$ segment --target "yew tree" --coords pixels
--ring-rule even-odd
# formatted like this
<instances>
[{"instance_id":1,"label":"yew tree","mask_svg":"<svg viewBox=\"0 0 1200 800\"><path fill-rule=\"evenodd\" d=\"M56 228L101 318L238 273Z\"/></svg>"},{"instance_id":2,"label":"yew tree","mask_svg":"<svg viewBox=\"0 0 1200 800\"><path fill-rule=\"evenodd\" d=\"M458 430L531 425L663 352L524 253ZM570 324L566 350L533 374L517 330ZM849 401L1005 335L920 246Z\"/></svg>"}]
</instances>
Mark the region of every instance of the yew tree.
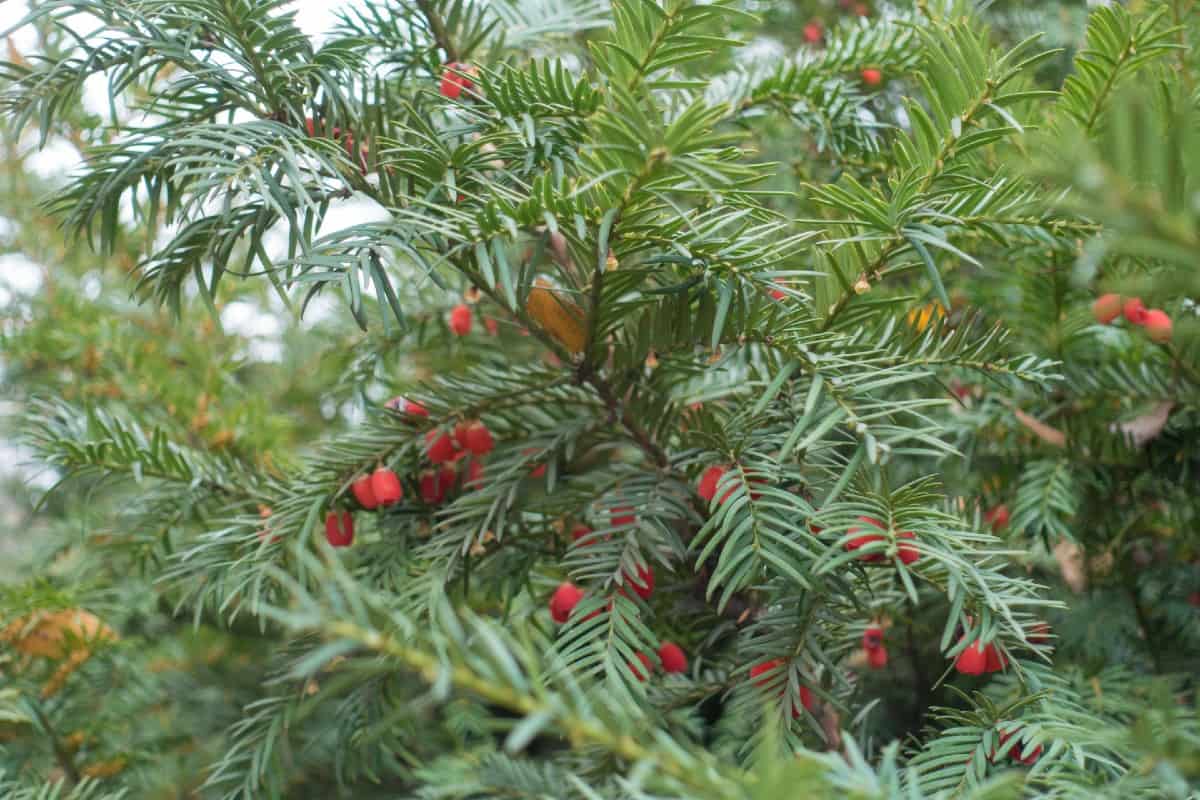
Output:
<instances>
[{"instance_id":1,"label":"yew tree","mask_svg":"<svg viewBox=\"0 0 1200 800\"><path fill-rule=\"evenodd\" d=\"M4 435L20 441L33 482L13 488L12 567L0 573L0 783L8 798L378 798L1181 797L1200 790L1196 671L1200 659L1200 135L1200 6L1190 0L1148 0L1089 8L1083 2L629 0L362 0L341 6L320 35L308 28L316 4L283 0L40 0L14 25L0 77L6 154L0 242L43 270L37 289L0 296L0 356L14 409ZM44 176L26 165L42 147L77 153L79 165Z\"/></svg>"}]
</instances>

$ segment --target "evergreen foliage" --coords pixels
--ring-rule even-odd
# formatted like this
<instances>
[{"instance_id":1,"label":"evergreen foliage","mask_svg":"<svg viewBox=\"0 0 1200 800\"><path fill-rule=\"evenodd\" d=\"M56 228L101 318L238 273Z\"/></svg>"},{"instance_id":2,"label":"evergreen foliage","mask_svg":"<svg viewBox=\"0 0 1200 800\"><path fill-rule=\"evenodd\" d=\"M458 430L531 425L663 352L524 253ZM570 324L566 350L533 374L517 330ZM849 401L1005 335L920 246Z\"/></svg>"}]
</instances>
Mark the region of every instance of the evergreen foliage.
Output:
<instances>
[{"instance_id":1,"label":"evergreen foliage","mask_svg":"<svg viewBox=\"0 0 1200 800\"><path fill-rule=\"evenodd\" d=\"M13 569L0 574L0 795L16 798L362 798L1190 797L1200 790L1196 666L1200 661L1200 287L1194 266L1200 251L1200 7L1188 0L1104 4L938 1L762 3L721 0L368 0L343 7L325 35L310 37L289 0L42 0L8 32L37 40L30 53L12 46L0 77L6 143L3 248L45 265L39 292L9 296L0 330L11 425L45 485L11 487ZM1091 305L1105 291L1142 299L1170 317L1166 336L1140 315L1102 324ZM85 160L71 175L39 179L25 162L55 142L77 147ZM364 501L381 469L399 476L399 502ZM551 597L568 581L582 594L559 618ZM660 647L681 646L687 668L668 672ZM236 324L248 314L271 321L267 338ZM867 639L877 626L887 650L880 669ZM98 85L109 107L87 110Z\"/></svg>"}]
</instances>

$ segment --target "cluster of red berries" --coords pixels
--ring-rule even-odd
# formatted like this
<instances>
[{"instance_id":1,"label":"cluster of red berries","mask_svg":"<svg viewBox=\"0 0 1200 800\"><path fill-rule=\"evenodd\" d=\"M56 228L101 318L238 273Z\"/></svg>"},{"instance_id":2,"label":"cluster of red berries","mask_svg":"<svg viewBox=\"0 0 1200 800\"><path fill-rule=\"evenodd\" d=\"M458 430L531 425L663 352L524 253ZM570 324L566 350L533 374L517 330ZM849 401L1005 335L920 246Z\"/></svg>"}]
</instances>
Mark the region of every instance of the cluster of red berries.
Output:
<instances>
[{"instance_id":1,"label":"cluster of red berries","mask_svg":"<svg viewBox=\"0 0 1200 800\"><path fill-rule=\"evenodd\" d=\"M430 430L425 436L426 456L435 469L427 470L422 473L419 482L422 499L428 505L439 505L460 478L457 466L461 459L469 455L464 483L468 488L479 485L483 477L484 467L482 459L494 449L494 438L484 423L478 420L460 422L450 433L439 429Z\"/></svg>"},{"instance_id":2,"label":"cluster of red berries","mask_svg":"<svg viewBox=\"0 0 1200 800\"><path fill-rule=\"evenodd\" d=\"M873 624L867 627L862 638L863 649L866 653L868 662L871 668L876 670L886 668L888 661L888 652L883 642L883 630L881 626Z\"/></svg>"},{"instance_id":3,"label":"cluster of red berries","mask_svg":"<svg viewBox=\"0 0 1200 800\"><path fill-rule=\"evenodd\" d=\"M1111 323L1119 316L1123 316L1129 323L1143 328L1150 339L1156 342L1163 343L1170 341L1172 334L1172 319L1161 309L1146 309L1142 300L1136 297L1127 299L1116 293L1107 293L1096 299L1092 306L1092 313L1098 323L1107 325Z\"/></svg>"},{"instance_id":4,"label":"cluster of red berries","mask_svg":"<svg viewBox=\"0 0 1200 800\"><path fill-rule=\"evenodd\" d=\"M568 621L575 609L585 596L585 592L573 583L563 582L555 590L550 599L549 606L552 619L559 624L564 624ZM657 653L659 662L666 673L681 673L686 672L688 665L686 654L677 644L667 641L660 646ZM654 662L645 653L637 652L636 657L642 666L630 661L629 667L634 676L640 681L644 681L654 669ZM647 598L653 590L653 573L651 572L648 580L640 586L634 581L629 581L639 596ZM587 616L584 620L593 618L601 613L599 608ZM586 529L575 538L581 538L592 531ZM644 575L643 571L639 568L639 575Z\"/></svg>"},{"instance_id":5,"label":"cluster of red berries","mask_svg":"<svg viewBox=\"0 0 1200 800\"><path fill-rule=\"evenodd\" d=\"M439 505L459 481L458 461L469 455L464 483L467 488L478 485L483 476L482 458L494 449L494 438L486 426L478 419L458 423L451 434L438 429L430 430L425 436L426 456L436 469L425 470L419 475L418 486L422 501L428 505ZM368 475L364 475L351 483L351 493L362 510L374 510L396 504L404 497L403 486L399 477L393 470L381 466ZM329 511L325 521L326 540L332 547L345 547L352 544L354 536L354 516L348 511ZM428 417L428 412L420 403L402 398L395 398L386 404L388 408L415 417Z\"/></svg>"},{"instance_id":6,"label":"cluster of red berries","mask_svg":"<svg viewBox=\"0 0 1200 800\"><path fill-rule=\"evenodd\" d=\"M709 467L702 472L697 485L697 494L707 502L711 503L717 494L723 478L731 467L717 465ZM897 547L897 556L902 563L910 565L920 559L920 552L916 545L909 542L917 537L913 531L901 531L896 534L896 540L902 540ZM887 537L882 533L862 533L849 539L844 546L848 552L853 552L877 542L887 542ZM877 552L872 548L873 552L860 554L857 559L865 563L880 563L886 561L884 552ZM859 520L868 524L881 531L886 531L888 526L873 517L859 516ZM734 487L726 482L727 487L717 502L722 505L729 500L734 491ZM757 499L762 496L760 492L750 491L751 499ZM861 529L852 526L847 533L852 535L858 533ZM751 478L749 483L761 483L761 479ZM814 527L814 532L819 534L821 529Z\"/></svg>"}]
</instances>

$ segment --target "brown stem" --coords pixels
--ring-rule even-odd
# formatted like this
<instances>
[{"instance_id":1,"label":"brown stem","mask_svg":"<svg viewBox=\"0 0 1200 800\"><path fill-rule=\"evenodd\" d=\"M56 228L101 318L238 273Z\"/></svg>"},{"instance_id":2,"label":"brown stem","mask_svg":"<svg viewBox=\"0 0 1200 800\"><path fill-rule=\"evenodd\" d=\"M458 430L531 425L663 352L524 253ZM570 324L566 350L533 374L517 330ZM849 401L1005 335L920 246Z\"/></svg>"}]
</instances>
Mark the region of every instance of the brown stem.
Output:
<instances>
[{"instance_id":1,"label":"brown stem","mask_svg":"<svg viewBox=\"0 0 1200 800\"><path fill-rule=\"evenodd\" d=\"M653 439L650 435L630 414L627 409L623 409L610 384L593 369L586 359L580 366L579 381L588 383L594 388L612 415L627 431L647 455L661 468L666 468L669 464L669 459L666 453Z\"/></svg>"},{"instance_id":2,"label":"brown stem","mask_svg":"<svg viewBox=\"0 0 1200 800\"><path fill-rule=\"evenodd\" d=\"M457 62L459 58L459 53L449 36L444 21L431 0L416 0L417 5L426 21L438 47L445 51L447 62Z\"/></svg>"},{"instance_id":3,"label":"brown stem","mask_svg":"<svg viewBox=\"0 0 1200 800\"><path fill-rule=\"evenodd\" d=\"M66 776L69 784L73 786L79 783L81 776L79 770L75 765L70 753L64 748L49 719L42 710L39 704L32 705L40 723L48 735L56 760Z\"/></svg>"}]
</instances>

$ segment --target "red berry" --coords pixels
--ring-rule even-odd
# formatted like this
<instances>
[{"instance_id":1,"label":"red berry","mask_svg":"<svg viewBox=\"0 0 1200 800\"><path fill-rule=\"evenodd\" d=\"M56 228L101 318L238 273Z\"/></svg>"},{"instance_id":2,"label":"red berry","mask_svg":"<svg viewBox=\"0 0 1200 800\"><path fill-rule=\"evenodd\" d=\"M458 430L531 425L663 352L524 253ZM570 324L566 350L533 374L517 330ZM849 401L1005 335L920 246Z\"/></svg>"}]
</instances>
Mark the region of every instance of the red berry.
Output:
<instances>
[{"instance_id":1,"label":"red berry","mask_svg":"<svg viewBox=\"0 0 1200 800\"><path fill-rule=\"evenodd\" d=\"M781 289L773 289L769 291L772 299L776 301L781 301L787 297L787 293ZM782 281L776 279L774 282L782 285Z\"/></svg>"},{"instance_id":2,"label":"red berry","mask_svg":"<svg viewBox=\"0 0 1200 800\"><path fill-rule=\"evenodd\" d=\"M496 319L491 317L485 317L484 322L485 328L490 336L494 336L498 335L498 323Z\"/></svg>"},{"instance_id":3,"label":"red berry","mask_svg":"<svg viewBox=\"0 0 1200 800\"><path fill-rule=\"evenodd\" d=\"M316 135L315 120L311 117L307 117L305 120L305 127L308 137L315 137Z\"/></svg>"},{"instance_id":4,"label":"red berry","mask_svg":"<svg viewBox=\"0 0 1200 800\"><path fill-rule=\"evenodd\" d=\"M955 668L959 673L971 675L979 675L988 671L988 657L985 650L977 640L958 655L955 662Z\"/></svg>"},{"instance_id":5,"label":"red berry","mask_svg":"<svg viewBox=\"0 0 1200 800\"><path fill-rule=\"evenodd\" d=\"M389 469L380 468L375 471L371 477L371 490L379 505L386 506L394 504L400 501L403 495L403 490L399 479L395 472Z\"/></svg>"},{"instance_id":6,"label":"red berry","mask_svg":"<svg viewBox=\"0 0 1200 800\"><path fill-rule=\"evenodd\" d=\"M882 646L867 650L868 663L871 668L877 670L885 668L888 662L888 652L886 647Z\"/></svg>"},{"instance_id":7,"label":"red berry","mask_svg":"<svg viewBox=\"0 0 1200 800\"><path fill-rule=\"evenodd\" d=\"M1002 504L984 513L984 520L989 523L994 531L999 531L1007 526L1010 518L1010 514L1006 505Z\"/></svg>"},{"instance_id":8,"label":"red berry","mask_svg":"<svg viewBox=\"0 0 1200 800\"><path fill-rule=\"evenodd\" d=\"M985 647L986 667L987 672L994 672L1003 670L1007 663L1007 659L994 644L989 644Z\"/></svg>"},{"instance_id":9,"label":"red berry","mask_svg":"<svg viewBox=\"0 0 1200 800\"><path fill-rule=\"evenodd\" d=\"M437 474L439 488L443 496L451 491L458 478L458 474L455 468L444 464Z\"/></svg>"},{"instance_id":10,"label":"red berry","mask_svg":"<svg viewBox=\"0 0 1200 800\"><path fill-rule=\"evenodd\" d=\"M428 417L428 411L421 404L416 401L408 400L401 396L397 396L388 401L385 405L389 409L413 416Z\"/></svg>"},{"instance_id":11,"label":"red berry","mask_svg":"<svg viewBox=\"0 0 1200 800\"><path fill-rule=\"evenodd\" d=\"M325 532L327 541L331 546L336 548L348 546L353 543L354 533L353 516L348 512L342 512L328 512L325 522Z\"/></svg>"},{"instance_id":12,"label":"red berry","mask_svg":"<svg viewBox=\"0 0 1200 800\"><path fill-rule=\"evenodd\" d=\"M379 501L376 497L372 489L372 480L371 476L363 476L351 484L351 491L357 502L366 510L373 510L379 505Z\"/></svg>"},{"instance_id":13,"label":"red berry","mask_svg":"<svg viewBox=\"0 0 1200 800\"><path fill-rule=\"evenodd\" d=\"M1113 293L1107 293L1096 299L1092 305L1092 313L1095 320L1101 324L1109 324L1122 313L1123 298L1119 294Z\"/></svg>"},{"instance_id":14,"label":"red berry","mask_svg":"<svg viewBox=\"0 0 1200 800\"><path fill-rule=\"evenodd\" d=\"M1042 744L1037 744L1027 756L1022 757L1021 752L1023 748L1016 746L1010 751L1010 756L1014 759L1028 766L1035 764L1041 756L1043 749Z\"/></svg>"},{"instance_id":15,"label":"red berry","mask_svg":"<svg viewBox=\"0 0 1200 800\"><path fill-rule=\"evenodd\" d=\"M466 421L462 421L455 425L452 431L452 435L454 439L456 447L462 449L466 449L466 430L470 423Z\"/></svg>"},{"instance_id":16,"label":"red berry","mask_svg":"<svg viewBox=\"0 0 1200 800\"><path fill-rule=\"evenodd\" d=\"M632 513L621 513L624 512L633 512L632 507L613 507L611 515L611 520L614 527L622 527L631 526L635 524L637 520L636 515Z\"/></svg>"},{"instance_id":17,"label":"red berry","mask_svg":"<svg viewBox=\"0 0 1200 800\"><path fill-rule=\"evenodd\" d=\"M432 470L424 470L419 477L419 491L423 502L429 505L436 505L441 501L442 497L438 490L437 474Z\"/></svg>"},{"instance_id":18,"label":"red berry","mask_svg":"<svg viewBox=\"0 0 1200 800\"><path fill-rule=\"evenodd\" d=\"M760 688L767 688L774 676L768 678L758 679L760 675L772 672L784 664L784 659L780 658L776 658L768 661L762 662L752 667L749 672L751 680Z\"/></svg>"},{"instance_id":19,"label":"red berry","mask_svg":"<svg viewBox=\"0 0 1200 800\"><path fill-rule=\"evenodd\" d=\"M1189 604L1195 607L1200 607L1200 591L1196 591L1189 594L1188 599Z\"/></svg>"},{"instance_id":20,"label":"red berry","mask_svg":"<svg viewBox=\"0 0 1200 800\"><path fill-rule=\"evenodd\" d=\"M801 686L799 692L801 703L806 710L813 711L815 703L810 690L806 686ZM792 715L795 719L800 716L798 709L793 708Z\"/></svg>"},{"instance_id":21,"label":"red berry","mask_svg":"<svg viewBox=\"0 0 1200 800\"><path fill-rule=\"evenodd\" d=\"M920 558L920 552L916 545L900 542L898 545L898 557L903 564L910 565L915 562ZM902 540L915 540L915 533L908 531L904 531L897 534L897 539Z\"/></svg>"},{"instance_id":22,"label":"red berry","mask_svg":"<svg viewBox=\"0 0 1200 800\"><path fill-rule=\"evenodd\" d=\"M446 65L439 88L441 94L450 99L458 99L464 90L469 90L474 86L472 78L477 72L475 67L458 62L453 62Z\"/></svg>"},{"instance_id":23,"label":"red berry","mask_svg":"<svg viewBox=\"0 0 1200 800\"><path fill-rule=\"evenodd\" d=\"M664 642L660 647L658 651L658 655L663 667L664 671L668 673L682 673L686 672L688 665L687 657L684 652L677 644L670 642Z\"/></svg>"},{"instance_id":24,"label":"red berry","mask_svg":"<svg viewBox=\"0 0 1200 800\"><path fill-rule=\"evenodd\" d=\"M1028 635L1028 640L1034 644L1044 644L1049 641L1051 633L1051 629L1048 623L1040 621L1033 624Z\"/></svg>"},{"instance_id":25,"label":"red berry","mask_svg":"<svg viewBox=\"0 0 1200 800\"><path fill-rule=\"evenodd\" d=\"M533 463L530 468L530 476L536 478L542 477L546 471L546 465L543 463ZM537 454L538 452L537 448L527 448L523 450L523 456L531 456Z\"/></svg>"},{"instance_id":26,"label":"red berry","mask_svg":"<svg viewBox=\"0 0 1200 800\"><path fill-rule=\"evenodd\" d=\"M564 582L558 586L552 595L549 606L552 618L556 623L563 624L567 621L572 611L583 597L585 593L571 582Z\"/></svg>"},{"instance_id":27,"label":"red berry","mask_svg":"<svg viewBox=\"0 0 1200 800\"><path fill-rule=\"evenodd\" d=\"M629 668L637 679L644 682L646 678L653 670L653 664L649 657L641 652L636 652L636 657L641 663L644 670L639 668L633 661L629 661Z\"/></svg>"},{"instance_id":28,"label":"red berry","mask_svg":"<svg viewBox=\"0 0 1200 800\"><path fill-rule=\"evenodd\" d=\"M579 522L572 528L571 533L573 541L578 542L594 532L591 528ZM590 539L580 546L587 546L595 543L596 539Z\"/></svg>"},{"instance_id":29,"label":"red berry","mask_svg":"<svg viewBox=\"0 0 1200 800\"><path fill-rule=\"evenodd\" d=\"M494 440L489 430L482 422L477 420L467 425L459 440L460 444L475 455L482 456L491 452L494 447Z\"/></svg>"},{"instance_id":30,"label":"red berry","mask_svg":"<svg viewBox=\"0 0 1200 800\"><path fill-rule=\"evenodd\" d=\"M467 478L464 485L473 488L478 487L482 482L484 471L483 462L478 458L472 458L469 462L467 472Z\"/></svg>"},{"instance_id":31,"label":"red berry","mask_svg":"<svg viewBox=\"0 0 1200 800\"><path fill-rule=\"evenodd\" d=\"M883 631L881 627L873 624L865 629L862 640L864 648L869 651L883 646Z\"/></svg>"},{"instance_id":32,"label":"red berry","mask_svg":"<svg viewBox=\"0 0 1200 800\"><path fill-rule=\"evenodd\" d=\"M727 467L717 466L709 466L702 474L699 480L697 491L700 497L710 503L716 494L718 485L721 478L727 470Z\"/></svg>"},{"instance_id":33,"label":"red berry","mask_svg":"<svg viewBox=\"0 0 1200 800\"><path fill-rule=\"evenodd\" d=\"M464 304L458 304L450 312L448 325L452 333L460 337L468 334L471 330L473 317L470 307Z\"/></svg>"},{"instance_id":34,"label":"red berry","mask_svg":"<svg viewBox=\"0 0 1200 800\"><path fill-rule=\"evenodd\" d=\"M425 437L427 456L431 463L440 464L453 461L457 459L459 452L452 437L443 431L434 429L428 432Z\"/></svg>"},{"instance_id":35,"label":"red berry","mask_svg":"<svg viewBox=\"0 0 1200 800\"><path fill-rule=\"evenodd\" d=\"M989 762L996 763L996 758L998 750L1003 749L1008 740L1019 730L1019 728L1008 731L998 731L998 741L996 745L993 745L988 755Z\"/></svg>"},{"instance_id":36,"label":"red berry","mask_svg":"<svg viewBox=\"0 0 1200 800\"><path fill-rule=\"evenodd\" d=\"M457 472L451 466L444 466L437 471L429 470L422 472L419 481L419 489L423 502L429 505L437 505L441 503L452 488L457 477Z\"/></svg>"},{"instance_id":37,"label":"red berry","mask_svg":"<svg viewBox=\"0 0 1200 800\"><path fill-rule=\"evenodd\" d=\"M803 36L806 42L813 44L819 43L823 37L822 27L819 22L814 21L805 25L803 29Z\"/></svg>"},{"instance_id":38,"label":"red berry","mask_svg":"<svg viewBox=\"0 0 1200 800\"><path fill-rule=\"evenodd\" d=\"M883 76L880 70L873 68L866 68L861 71L861 78L866 85L874 87L882 84Z\"/></svg>"},{"instance_id":39,"label":"red berry","mask_svg":"<svg viewBox=\"0 0 1200 800\"><path fill-rule=\"evenodd\" d=\"M1159 343L1167 343L1172 337L1172 321L1166 313L1159 309L1151 309L1146 311L1143 323L1148 337L1152 340Z\"/></svg>"},{"instance_id":40,"label":"red berry","mask_svg":"<svg viewBox=\"0 0 1200 800\"><path fill-rule=\"evenodd\" d=\"M648 599L653 592L655 583L655 578L653 570L648 566L639 566L637 569L637 578L635 579L630 576L626 575L626 582L631 585L636 594L643 599Z\"/></svg>"},{"instance_id":41,"label":"red berry","mask_svg":"<svg viewBox=\"0 0 1200 800\"><path fill-rule=\"evenodd\" d=\"M1140 298L1131 298L1124 303L1123 310L1123 314L1126 320L1135 325L1141 325L1145 323L1147 312L1145 306Z\"/></svg>"},{"instance_id":42,"label":"red berry","mask_svg":"<svg viewBox=\"0 0 1200 800\"><path fill-rule=\"evenodd\" d=\"M865 546L878 542L885 541L885 537L880 534L863 534L847 541L844 546L848 552L854 552ZM869 563L882 562L885 558L884 554L879 552L860 555L858 560ZM883 523L874 518L861 515L858 519L880 529L884 528ZM848 530L848 534L853 534L861 529L853 527Z\"/></svg>"}]
</instances>

